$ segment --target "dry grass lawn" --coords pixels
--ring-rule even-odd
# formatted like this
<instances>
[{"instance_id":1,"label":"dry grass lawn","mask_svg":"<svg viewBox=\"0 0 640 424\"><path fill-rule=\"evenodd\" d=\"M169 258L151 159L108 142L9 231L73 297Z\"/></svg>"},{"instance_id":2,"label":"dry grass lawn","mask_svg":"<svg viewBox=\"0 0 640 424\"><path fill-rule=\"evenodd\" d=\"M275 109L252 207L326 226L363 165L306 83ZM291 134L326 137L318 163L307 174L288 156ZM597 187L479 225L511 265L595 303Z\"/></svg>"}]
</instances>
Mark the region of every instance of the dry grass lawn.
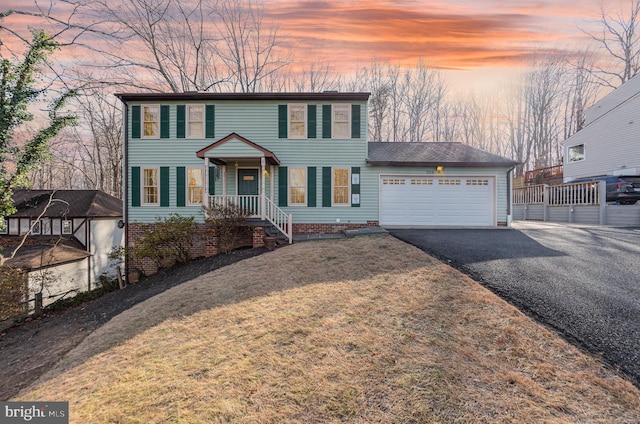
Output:
<instances>
[{"instance_id":1,"label":"dry grass lawn","mask_svg":"<svg viewBox=\"0 0 640 424\"><path fill-rule=\"evenodd\" d=\"M54 370L15 400L69 400L72 423L224 423L362 423L513 422L640 423L640 393L637 388L460 273L415 248L384 234L337 240L300 243L226 267L169 290L125 312L91 335Z\"/></svg>"}]
</instances>

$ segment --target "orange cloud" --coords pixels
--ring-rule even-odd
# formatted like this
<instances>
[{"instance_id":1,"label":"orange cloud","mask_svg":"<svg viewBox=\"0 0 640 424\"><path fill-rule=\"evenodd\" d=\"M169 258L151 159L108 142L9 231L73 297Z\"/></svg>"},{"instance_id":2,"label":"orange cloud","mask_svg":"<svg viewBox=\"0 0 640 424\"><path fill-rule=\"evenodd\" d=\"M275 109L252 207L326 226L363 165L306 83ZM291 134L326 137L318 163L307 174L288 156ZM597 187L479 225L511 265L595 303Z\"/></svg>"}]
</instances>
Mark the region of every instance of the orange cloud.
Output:
<instances>
[{"instance_id":1,"label":"orange cloud","mask_svg":"<svg viewBox=\"0 0 640 424\"><path fill-rule=\"evenodd\" d=\"M533 42L539 55L541 42L551 42L567 37L568 32L580 33L576 27L567 29L566 15L577 11L566 4L560 9L553 9L553 3L538 2L524 9L521 2L487 2L475 3L459 1L442 2L328 1L320 2L288 1L269 3L269 17L279 22L281 34L287 36L287 42L293 53L309 52L314 58L332 62L337 65L367 62L374 56L392 63L410 64L422 56L433 66L445 69L485 66L520 66L531 53ZM549 54L558 54L558 50L550 50ZM558 24L556 30L548 27Z\"/></svg>"}]
</instances>

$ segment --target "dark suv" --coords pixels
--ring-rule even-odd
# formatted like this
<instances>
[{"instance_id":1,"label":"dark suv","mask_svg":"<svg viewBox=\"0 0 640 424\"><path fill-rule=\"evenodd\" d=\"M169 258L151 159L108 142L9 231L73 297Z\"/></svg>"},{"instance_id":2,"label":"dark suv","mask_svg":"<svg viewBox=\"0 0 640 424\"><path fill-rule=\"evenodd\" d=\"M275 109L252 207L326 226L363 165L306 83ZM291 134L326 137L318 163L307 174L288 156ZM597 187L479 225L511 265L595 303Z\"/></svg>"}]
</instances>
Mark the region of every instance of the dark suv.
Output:
<instances>
[{"instance_id":1,"label":"dark suv","mask_svg":"<svg viewBox=\"0 0 640 424\"><path fill-rule=\"evenodd\" d=\"M569 183L595 182L606 181L606 201L629 205L634 204L640 199L640 176L596 176L594 177L580 178L572 181Z\"/></svg>"}]
</instances>

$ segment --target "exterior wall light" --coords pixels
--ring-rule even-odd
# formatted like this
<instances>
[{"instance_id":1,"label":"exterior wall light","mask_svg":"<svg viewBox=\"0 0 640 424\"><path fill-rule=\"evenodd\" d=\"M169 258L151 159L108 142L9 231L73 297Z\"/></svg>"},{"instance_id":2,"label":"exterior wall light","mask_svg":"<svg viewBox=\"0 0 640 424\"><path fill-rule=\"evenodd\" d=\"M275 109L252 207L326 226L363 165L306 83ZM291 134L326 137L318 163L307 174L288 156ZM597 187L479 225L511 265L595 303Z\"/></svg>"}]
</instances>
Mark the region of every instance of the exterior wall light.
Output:
<instances>
[{"instance_id":1,"label":"exterior wall light","mask_svg":"<svg viewBox=\"0 0 640 424\"><path fill-rule=\"evenodd\" d=\"M444 167L442 166L437 166L436 171L437 174L442 174L444 169Z\"/></svg>"}]
</instances>

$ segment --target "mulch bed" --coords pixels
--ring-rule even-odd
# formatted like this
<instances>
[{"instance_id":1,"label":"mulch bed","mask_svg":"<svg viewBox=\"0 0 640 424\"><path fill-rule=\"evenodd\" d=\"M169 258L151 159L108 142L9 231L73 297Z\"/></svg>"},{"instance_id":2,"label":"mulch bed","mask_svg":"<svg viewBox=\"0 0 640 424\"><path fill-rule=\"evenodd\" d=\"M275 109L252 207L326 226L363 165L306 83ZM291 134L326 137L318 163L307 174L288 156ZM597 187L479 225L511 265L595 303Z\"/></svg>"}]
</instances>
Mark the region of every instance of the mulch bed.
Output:
<instances>
[{"instance_id":1,"label":"mulch bed","mask_svg":"<svg viewBox=\"0 0 640 424\"><path fill-rule=\"evenodd\" d=\"M99 298L65 310L57 311L47 311L39 317L22 322L0 333L0 400L6 401L28 386L56 364L62 357L96 329L123 311L145 300L170 288L227 265L267 252L266 248L236 250L228 254L220 254L210 258L201 258L163 270L151 276L142 278L139 282L106 294Z\"/></svg>"}]
</instances>

